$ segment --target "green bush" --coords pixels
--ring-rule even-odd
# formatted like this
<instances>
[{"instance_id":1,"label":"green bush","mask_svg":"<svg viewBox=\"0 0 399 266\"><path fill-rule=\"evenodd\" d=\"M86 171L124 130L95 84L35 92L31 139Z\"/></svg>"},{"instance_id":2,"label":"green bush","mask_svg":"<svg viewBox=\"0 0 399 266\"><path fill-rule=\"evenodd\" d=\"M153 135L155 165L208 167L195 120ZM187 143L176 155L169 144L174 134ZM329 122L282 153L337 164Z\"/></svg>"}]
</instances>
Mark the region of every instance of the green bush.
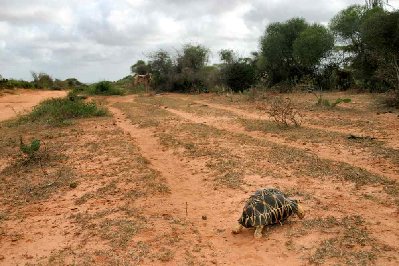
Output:
<instances>
[{"instance_id":1,"label":"green bush","mask_svg":"<svg viewBox=\"0 0 399 266\"><path fill-rule=\"evenodd\" d=\"M22 137L20 137L20 151L24 154L30 159L34 158L37 152L39 151L41 143L40 140L36 139L32 140L30 144L25 144L23 141Z\"/></svg>"},{"instance_id":2,"label":"green bush","mask_svg":"<svg viewBox=\"0 0 399 266\"><path fill-rule=\"evenodd\" d=\"M30 122L40 122L56 126L66 124L68 124L69 120L79 118L83 118L99 116L103 116L107 114L107 111L103 108L99 108L94 102L86 103L82 99L76 98L70 99L68 97L64 98L55 98L43 101L37 106L33 109L31 113L21 117L18 121L19 123Z\"/></svg>"},{"instance_id":3,"label":"green bush","mask_svg":"<svg viewBox=\"0 0 399 266\"><path fill-rule=\"evenodd\" d=\"M256 79L256 71L255 67L251 64L244 61L237 61L225 65L221 71L223 83L233 90L234 92L243 91L251 87L255 83Z\"/></svg>"},{"instance_id":4,"label":"green bush","mask_svg":"<svg viewBox=\"0 0 399 266\"><path fill-rule=\"evenodd\" d=\"M8 79L0 79L0 88L7 89L11 89L22 88L24 89L33 88L33 84L30 82L22 80Z\"/></svg>"},{"instance_id":5,"label":"green bush","mask_svg":"<svg viewBox=\"0 0 399 266\"><path fill-rule=\"evenodd\" d=\"M339 98L334 101L336 102L331 102L327 99L325 99L320 96L318 99L317 105L323 106L326 107L336 107L338 104L343 103L350 103L351 101L351 99L349 98L345 98L343 99Z\"/></svg>"},{"instance_id":6,"label":"green bush","mask_svg":"<svg viewBox=\"0 0 399 266\"><path fill-rule=\"evenodd\" d=\"M89 87L87 91L89 94L100 95L122 95L124 94L124 90L118 87L113 86L111 82L107 81L101 81Z\"/></svg>"}]
</instances>

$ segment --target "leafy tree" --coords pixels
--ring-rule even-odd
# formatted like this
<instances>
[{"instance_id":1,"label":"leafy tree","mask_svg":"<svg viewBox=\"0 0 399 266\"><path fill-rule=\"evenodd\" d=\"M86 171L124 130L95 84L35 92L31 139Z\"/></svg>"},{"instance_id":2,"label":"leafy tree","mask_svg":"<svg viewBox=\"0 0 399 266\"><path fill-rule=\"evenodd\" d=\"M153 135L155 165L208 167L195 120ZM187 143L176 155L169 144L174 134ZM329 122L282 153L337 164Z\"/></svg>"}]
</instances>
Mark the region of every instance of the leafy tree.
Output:
<instances>
[{"instance_id":1,"label":"leafy tree","mask_svg":"<svg viewBox=\"0 0 399 266\"><path fill-rule=\"evenodd\" d=\"M172 77L174 70L174 66L171 57L167 51L159 50L150 55L150 59L148 63L151 70L152 75L152 81L155 86L157 90L169 90L172 82Z\"/></svg>"},{"instance_id":2,"label":"leafy tree","mask_svg":"<svg viewBox=\"0 0 399 266\"><path fill-rule=\"evenodd\" d=\"M219 51L220 60L225 63L227 64L232 63L235 59L236 56L235 55L233 50L229 49L223 49Z\"/></svg>"},{"instance_id":3,"label":"leafy tree","mask_svg":"<svg viewBox=\"0 0 399 266\"><path fill-rule=\"evenodd\" d=\"M135 64L131 66L131 72L140 75L144 75L150 72L150 67L146 62L142 60L138 60Z\"/></svg>"},{"instance_id":4,"label":"leafy tree","mask_svg":"<svg viewBox=\"0 0 399 266\"><path fill-rule=\"evenodd\" d=\"M364 16L367 10L364 6L358 5L353 5L339 12L330 22L330 28L335 35L342 44L346 45L345 47L347 51L352 51L356 52L360 47L361 43L360 34L360 29L362 22Z\"/></svg>"},{"instance_id":5,"label":"leafy tree","mask_svg":"<svg viewBox=\"0 0 399 266\"><path fill-rule=\"evenodd\" d=\"M327 55L332 49L334 45L334 38L332 34L322 25L315 24L302 31L293 44L293 55L296 62L300 65L307 68L313 69L320 64L320 60L326 57Z\"/></svg>"},{"instance_id":6,"label":"leafy tree","mask_svg":"<svg viewBox=\"0 0 399 266\"><path fill-rule=\"evenodd\" d=\"M181 72L185 69L189 69L194 72L201 70L206 64L208 62L209 56L209 49L201 45L197 45L187 44L183 46L183 49L182 54L178 54L177 63L178 72Z\"/></svg>"},{"instance_id":7,"label":"leafy tree","mask_svg":"<svg viewBox=\"0 0 399 266\"><path fill-rule=\"evenodd\" d=\"M49 75L43 72L37 73L32 71L31 74L32 74L34 86L37 88L50 88L53 86L54 82L53 78Z\"/></svg>"},{"instance_id":8,"label":"leafy tree","mask_svg":"<svg viewBox=\"0 0 399 266\"><path fill-rule=\"evenodd\" d=\"M351 69L354 77L358 85L371 90L375 90L376 88L386 86L375 75L379 64L378 59L373 55L374 53L364 42L363 36L361 31L364 24L367 20L377 14L384 13L384 10L380 7L369 8L368 6L353 5L338 13L330 22L330 28L338 38L339 47L345 54L345 64L347 68Z\"/></svg>"},{"instance_id":9,"label":"leafy tree","mask_svg":"<svg viewBox=\"0 0 399 266\"><path fill-rule=\"evenodd\" d=\"M261 56L263 58L258 65L264 71L268 73L271 83L274 84L284 81L292 81L301 73L293 57L293 42L297 39L301 32L305 30L308 26L305 20L301 18L295 18L283 23L273 23L268 26L264 35L261 39Z\"/></svg>"},{"instance_id":10,"label":"leafy tree","mask_svg":"<svg viewBox=\"0 0 399 266\"><path fill-rule=\"evenodd\" d=\"M219 52L220 58L223 63L221 66L221 76L222 82L235 92L242 91L251 87L255 83L256 79L256 61L251 58L237 58L237 57L233 50L222 50Z\"/></svg>"},{"instance_id":11,"label":"leafy tree","mask_svg":"<svg viewBox=\"0 0 399 266\"><path fill-rule=\"evenodd\" d=\"M261 39L261 54L256 58L257 64L261 71L266 73L271 84L272 85L283 82L293 85L307 75L314 76L321 61L332 49L334 42L333 36L324 26L316 24L310 26L303 18L295 18L282 23L274 23L269 25L266 30L265 34Z\"/></svg>"},{"instance_id":12,"label":"leafy tree","mask_svg":"<svg viewBox=\"0 0 399 266\"><path fill-rule=\"evenodd\" d=\"M365 46L370 50L370 53L378 63L377 68L374 74L377 78L385 81L393 87L399 88L399 15L399 11L394 12L377 12L367 18L361 26L361 36Z\"/></svg>"},{"instance_id":13,"label":"leafy tree","mask_svg":"<svg viewBox=\"0 0 399 266\"><path fill-rule=\"evenodd\" d=\"M207 82L207 72L204 70L207 64L209 56L209 49L201 45L187 44L183 46L182 51L178 51L177 54L176 65L174 71L172 89L174 91L191 91L198 92L207 90L206 86Z\"/></svg>"},{"instance_id":14,"label":"leafy tree","mask_svg":"<svg viewBox=\"0 0 399 266\"><path fill-rule=\"evenodd\" d=\"M366 3L366 7L370 8L381 7L381 9L384 5L386 1L386 3L389 1L379 0L367 0L365 1Z\"/></svg>"}]
</instances>

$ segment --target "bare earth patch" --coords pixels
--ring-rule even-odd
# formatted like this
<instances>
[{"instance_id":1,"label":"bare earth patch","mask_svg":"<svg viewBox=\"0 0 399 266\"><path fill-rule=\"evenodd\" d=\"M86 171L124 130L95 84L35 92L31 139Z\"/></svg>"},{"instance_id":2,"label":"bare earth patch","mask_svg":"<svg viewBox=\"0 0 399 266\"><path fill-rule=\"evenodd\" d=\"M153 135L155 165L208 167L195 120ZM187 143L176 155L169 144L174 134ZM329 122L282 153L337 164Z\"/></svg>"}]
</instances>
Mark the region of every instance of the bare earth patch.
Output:
<instances>
[{"instance_id":1,"label":"bare earth patch","mask_svg":"<svg viewBox=\"0 0 399 266\"><path fill-rule=\"evenodd\" d=\"M94 264L99 265L151 265L164 263L170 265L307 265L311 264L384 265L397 265L399 261L399 183L398 133L399 123L396 113L386 113L374 105L373 98L366 95L349 95L354 102L335 109L316 109L310 96L288 95L304 115L304 124L298 128L282 128L277 126L263 113L256 110L255 104L241 96L193 95L166 94L151 96L100 97L94 100L106 104L114 117L82 119L62 128L35 124L12 126L0 124L0 186L0 265L29 264L54 265ZM301 201L307 213L303 221L293 216L282 225L268 227L261 240L255 240L250 229L238 235L231 234L231 229L236 225L245 201L255 190L266 187L277 187ZM21 134L26 139L40 138L44 144L39 160L28 160L19 153L18 138ZM350 134L372 138L350 139ZM19 108L15 101L12 108Z\"/></svg>"}]
</instances>

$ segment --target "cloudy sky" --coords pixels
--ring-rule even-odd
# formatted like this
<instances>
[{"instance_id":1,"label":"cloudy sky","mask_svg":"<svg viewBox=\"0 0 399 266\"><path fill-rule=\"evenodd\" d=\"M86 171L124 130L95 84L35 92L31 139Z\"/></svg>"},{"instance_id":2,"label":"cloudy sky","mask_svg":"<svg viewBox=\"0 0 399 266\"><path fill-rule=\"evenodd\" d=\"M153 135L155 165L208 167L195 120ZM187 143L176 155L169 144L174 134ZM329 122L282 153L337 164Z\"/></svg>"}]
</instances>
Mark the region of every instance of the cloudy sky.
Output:
<instances>
[{"instance_id":1,"label":"cloudy sky","mask_svg":"<svg viewBox=\"0 0 399 266\"><path fill-rule=\"evenodd\" d=\"M75 77L84 82L92 82L102 80L117 80L129 74L129 67L139 59L144 59L150 52L161 48L171 51L178 49L187 42L200 43L210 48L213 54L212 61L217 60L217 51L223 48L233 49L243 56L257 49L259 40L269 22L283 21L296 16L303 17L312 22L326 23L340 10L351 4L364 3L364 0L198 0L69 0L65 1L55 0L0 0L0 74L4 77L31 80L30 71L45 72L59 79ZM399 0L389 2L397 7Z\"/></svg>"}]
</instances>

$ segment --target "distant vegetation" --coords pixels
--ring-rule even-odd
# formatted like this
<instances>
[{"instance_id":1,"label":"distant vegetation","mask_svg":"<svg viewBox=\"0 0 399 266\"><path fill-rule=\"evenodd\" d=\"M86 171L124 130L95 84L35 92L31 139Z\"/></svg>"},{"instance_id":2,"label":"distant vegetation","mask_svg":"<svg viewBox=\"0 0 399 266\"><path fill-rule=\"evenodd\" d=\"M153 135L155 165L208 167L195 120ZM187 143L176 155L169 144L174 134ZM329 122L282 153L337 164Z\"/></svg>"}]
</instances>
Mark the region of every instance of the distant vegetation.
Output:
<instances>
[{"instance_id":1,"label":"distant vegetation","mask_svg":"<svg viewBox=\"0 0 399 266\"><path fill-rule=\"evenodd\" d=\"M253 87L270 88L278 91L307 90L344 90L349 89L366 90L370 92L383 92L392 91L389 104L399 106L399 37L399 11L389 11L385 9L386 1L366 1L366 5L352 5L341 11L331 20L328 27L318 24L311 24L302 18L293 18L285 22L272 23L268 25L260 39L260 51L252 52L250 57L244 58L237 56L233 50L225 49L219 51L221 64L208 65L209 49L201 45L187 44L173 54L161 49L150 54L148 61L138 60L131 68L131 72L135 75L152 74L152 87L158 91L202 92L213 91L218 88L223 90L227 88L232 91L239 92Z\"/></svg>"},{"instance_id":2,"label":"distant vegetation","mask_svg":"<svg viewBox=\"0 0 399 266\"><path fill-rule=\"evenodd\" d=\"M34 72L31 72L33 81L18 80L12 79L4 79L0 74L0 89L14 89L18 88L27 89L43 89L58 90L78 88L82 88L87 86L75 78L69 78L65 80L53 79L49 74L42 72L38 73Z\"/></svg>"},{"instance_id":3,"label":"distant vegetation","mask_svg":"<svg viewBox=\"0 0 399 266\"><path fill-rule=\"evenodd\" d=\"M123 89L120 88L116 86L111 82L107 81L102 81L89 86L88 89L85 91L89 93L89 94L100 95L123 95L124 93Z\"/></svg>"}]
</instances>

